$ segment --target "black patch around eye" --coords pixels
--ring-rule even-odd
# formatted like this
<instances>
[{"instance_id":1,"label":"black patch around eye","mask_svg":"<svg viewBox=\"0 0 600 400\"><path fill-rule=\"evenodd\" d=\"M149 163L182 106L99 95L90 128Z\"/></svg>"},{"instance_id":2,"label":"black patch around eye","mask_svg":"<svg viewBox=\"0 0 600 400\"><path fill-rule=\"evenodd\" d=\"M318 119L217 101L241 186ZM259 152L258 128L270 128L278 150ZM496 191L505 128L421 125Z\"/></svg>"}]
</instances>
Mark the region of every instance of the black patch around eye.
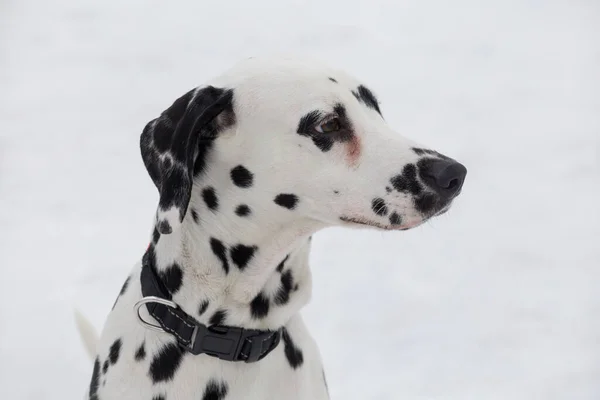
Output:
<instances>
[{"instance_id":1,"label":"black patch around eye","mask_svg":"<svg viewBox=\"0 0 600 400\"><path fill-rule=\"evenodd\" d=\"M183 281L183 272L181 268L177 263L173 263L172 265L163 271L159 271L159 276L169 293L174 294L180 289Z\"/></svg>"},{"instance_id":2,"label":"black patch around eye","mask_svg":"<svg viewBox=\"0 0 600 400\"><path fill-rule=\"evenodd\" d=\"M171 380L174 376L181 363L183 356L183 351L176 342L163 346L153 358L150 365L149 374L154 384Z\"/></svg>"},{"instance_id":3,"label":"black patch around eye","mask_svg":"<svg viewBox=\"0 0 600 400\"><path fill-rule=\"evenodd\" d=\"M230 255L233 263L237 265L240 270L245 269L248 263L253 257L255 252L258 248L255 246L247 246L242 244L238 244L230 249Z\"/></svg>"},{"instance_id":4,"label":"black patch around eye","mask_svg":"<svg viewBox=\"0 0 600 400\"><path fill-rule=\"evenodd\" d=\"M226 255L226 249L222 242L215 238L210 238L210 245L213 252L222 263L223 269L227 275L229 271L229 266L228 261Z\"/></svg>"},{"instance_id":5,"label":"black patch around eye","mask_svg":"<svg viewBox=\"0 0 600 400\"><path fill-rule=\"evenodd\" d=\"M399 225L402 223L402 219L400 215L395 212L393 212L390 216L389 218L391 226L392 225Z\"/></svg>"},{"instance_id":6,"label":"black patch around eye","mask_svg":"<svg viewBox=\"0 0 600 400\"><path fill-rule=\"evenodd\" d=\"M328 78L328 79L333 82L336 83L337 83L339 82L335 79L331 77Z\"/></svg>"},{"instance_id":7,"label":"black patch around eye","mask_svg":"<svg viewBox=\"0 0 600 400\"><path fill-rule=\"evenodd\" d=\"M256 319L262 319L268 315L270 303L268 298L261 292L251 301L250 306L252 317Z\"/></svg>"},{"instance_id":8,"label":"black patch around eye","mask_svg":"<svg viewBox=\"0 0 600 400\"><path fill-rule=\"evenodd\" d=\"M322 114L318 111L311 111L300 119L297 130L297 133L306 136L311 135L312 129L320 120Z\"/></svg>"},{"instance_id":9,"label":"black patch around eye","mask_svg":"<svg viewBox=\"0 0 600 400\"><path fill-rule=\"evenodd\" d=\"M100 367L100 362L98 356L95 360L94 364L93 371L90 383L89 392L89 400L98 400L97 392L99 387Z\"/></svg>"},{"instance_id":10,"label":"black patch around eye","mask_svg":"<svg viewBox=\"0 0 600 400\"><path fill-rule=\"evenodd\" d=\"M209 305L209 301L207 300L203 300L200 305L199 307L198 314L200 317L206 311Z\"/></svg>"},{"instance_id":11,"label":"black patch around eye","mask_svg":"<svg viewBox=\"0 0 600 400\"><path fill-rule=\"evenodd\" d=\"M322 151L327 152L332 149L334 142L345 142L351 140L353 136L352 127L350 122L346 114L346 110L343 105L338 103L334 107L334 111L340 124L340 129L334 132L322 133L315 131L316 126L323 119L323 113L318 111L312 111L301 118L298 126L297 133L303 136L310 137L315 145Z\"/></svg>"},{"instance_id":12,"label":"black patch around eye","mask_svg":"<svg viewBox=\"0 0 600 400\"><path fill-rule=\"evenodd\" d=\"M208 208L213 211L217 210L219 205L215 190L213 187L208 187L203 190L202 195L205 202Z\"/></svg>"},{"instance_id":13,"label":"black patch around eye","mask_svg":"<svg viewBox=\"0 0 600 400\"><path fill-rule=\"evenodd\" d=\"M376 198L372 200L372 209L375 214L382 216L384 216L388 214L388 210L387 206L385 202L382 198Z\"/></svg>"},{"instance_id":14,"label":"black patch around eye","mask_svg":"<svg viewBox=\"0 0 600 400\"><path fill-rule=\"evenodd\" d=\"M198 224L199 222L199 218L198 214L196 210L192 208L191 210L191 214L194 221L194 222Z\"/></svg>"},{"instance_id":15,"label":"black patch around eye","mask_svg":"<svg viewBox=\"0 0 600 400\"><path fill-rule=\"evenodd\" d=\"M144 360L146 356L145 346L145 342L142 342L141 344L136 351L134 357L135 360L139 362L140 361Z\"/></svg>"},{"instance_id":16,"label":"black patch around eye","mask_svg":"<svg viewBox=\"0 0 600 400\"><path fill-rule=\"evenodd\" d=\"M286 328L282 328L282 339L284 343L284 351L286 358L292 369L296 369L303 365L303 354L301 350L295 345Z\"/></svg>"},{"instance_id":17,"label":"black patch around eye","mask_svg":"<svg viewBox=\"0 0 600 400\"><path fill-rule=\"evenodd\" d=\"M356 91L352 91L352 93L358 101L364 103L367 107L377 111L381 116L381 112L379 106L378 101L373 93L369 89L362 85L359 85Z\"/></svg>"},{"instance_id":18,"label":"black patch around eye","mask_svg":"<svg viewBox=\"0 0 600 400\"><path fill-rule=\"evenodd\" d=\"M216 381L215 379L211 379L208 383L203 393L202 400L224 400L228 392L228 387L226 383L221 381L221 382Z\"/></svg>"},{"instance_id":19,"label":"black patch around eye","mask_svg":"<svg viewBox=\"0 0 600 400\"><path fill-rule=\"evenodd\" d=\"M247 169L243 165L238 165L230 171L230 175L233 182L236 186L243 188L247 188L252 186L253 182L253 174Z\"/></svg>"},{"instance_id":20,"label":"black patch around eye","mask_svg":"<svg viewBox=\"0 0 600 400\"><path fill-rule=\"evenodd\" d=\"M235 211L236 215L243 217L250 215L251 211L250 207L248 205L242 204L238 206Z\"/></svg>"},{"instance_id":21,"label":"black patch around eye","mask_svg":"<svg viewBox=\"0 0 600 400\"><path fill-rule=\"evenodd\" d=\"M104 361L102 369L103 374L106 374L109 368L110 363L108 358Z\"/></svg>"},{"instance_id":22,"label":"black patch around eye","mask_svg":"<svg viewBox=\"0 0 600 400\"><path fill-rule=\"evenodd\" d=\"M217 310L211 317L209 321L210 326L211 325L220 325L224 323L226 318L227 314L225 310Z\"/></svg>"},{"instance_id":23,"label":"black patch around eye","mask_svg":"<svg viewBox=\"0 0 600 400\"><path fill-rule=\"evenodd\" d=\"M313 137L312 138L313 142L320 150L324 152L328 152L333 147L334 141L332 138L330 138L323 136L315 136Z\"/></svg>"},{"instance_id":24,"label":"black patch around eye","mask_svg":"<svg viewBox=\"0 0 600 400\"><path fill-rule=\"evenodd\" d=\"M284 194L280 194L275 197L274 202L280 206L291 210L295 208L297 206L298 200L298 196L297 196L293 194L288 194L282 193Z\"/></svg>"}]
</instances>

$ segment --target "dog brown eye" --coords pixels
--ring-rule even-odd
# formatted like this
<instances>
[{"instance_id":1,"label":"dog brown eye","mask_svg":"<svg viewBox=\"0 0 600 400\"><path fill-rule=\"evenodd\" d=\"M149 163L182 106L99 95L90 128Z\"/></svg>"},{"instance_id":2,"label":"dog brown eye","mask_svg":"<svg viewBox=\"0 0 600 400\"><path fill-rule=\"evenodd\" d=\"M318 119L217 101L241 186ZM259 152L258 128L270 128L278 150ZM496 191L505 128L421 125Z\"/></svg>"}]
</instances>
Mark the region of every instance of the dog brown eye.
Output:
<instances>
[{"instance_id":1,"label":"dog brown eye","mask_svg":"<svg viewBox=\"0 0 600 400\"><path fill-rule=\"evenodd\" d=\"M320 133L331 133L339 131L341 129L341 125L339 119L337 118L332 118L322 123L316 127L315 128L316 131Z\"/></svg>"}]
</instances>

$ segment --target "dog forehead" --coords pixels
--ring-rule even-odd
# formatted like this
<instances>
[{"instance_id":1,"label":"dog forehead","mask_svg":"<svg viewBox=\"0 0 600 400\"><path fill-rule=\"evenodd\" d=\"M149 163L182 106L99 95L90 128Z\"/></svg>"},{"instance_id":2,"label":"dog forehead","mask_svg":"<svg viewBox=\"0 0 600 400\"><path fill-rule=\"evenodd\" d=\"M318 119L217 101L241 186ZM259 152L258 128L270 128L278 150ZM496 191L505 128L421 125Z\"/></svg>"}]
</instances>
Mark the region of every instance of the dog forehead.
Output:
<instances>
[{"instance_id":1,"label":"dog forehead","mask_svg":"<svg viewBox=\"0 0 600 400\"><path fill-rule=\"evenodd\" d=\"M234 89L235 104L242 105L247 102L276 102L280 105L316 100L325 103L351 95L351 91L361 84L358 80L343 70L333 68L317 60L286 57L258 57L243 60L213 80L210 84Z\"/></svg>"}]
</instances>

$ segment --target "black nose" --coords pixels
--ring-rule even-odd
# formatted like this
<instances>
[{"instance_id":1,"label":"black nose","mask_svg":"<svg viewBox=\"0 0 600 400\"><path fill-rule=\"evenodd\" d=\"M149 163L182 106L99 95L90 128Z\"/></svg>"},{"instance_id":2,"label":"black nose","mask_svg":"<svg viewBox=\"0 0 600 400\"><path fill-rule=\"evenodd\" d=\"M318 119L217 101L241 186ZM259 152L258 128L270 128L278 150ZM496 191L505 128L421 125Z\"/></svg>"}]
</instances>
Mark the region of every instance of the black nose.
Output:
<instances>
[{"instance_id":1,"label":"black nose","mask_svg":"<svg viewBox=\"0 0 600 400\"><path fill-rule=\"evenodd\" d=\"M427 162L421 165L419 170L421 178L435 191L442 196L447 197L452 197L459 193L463 185L466 176L467 170L462 164L452 160L427 160Z\"/></svg>"}]
</instances>

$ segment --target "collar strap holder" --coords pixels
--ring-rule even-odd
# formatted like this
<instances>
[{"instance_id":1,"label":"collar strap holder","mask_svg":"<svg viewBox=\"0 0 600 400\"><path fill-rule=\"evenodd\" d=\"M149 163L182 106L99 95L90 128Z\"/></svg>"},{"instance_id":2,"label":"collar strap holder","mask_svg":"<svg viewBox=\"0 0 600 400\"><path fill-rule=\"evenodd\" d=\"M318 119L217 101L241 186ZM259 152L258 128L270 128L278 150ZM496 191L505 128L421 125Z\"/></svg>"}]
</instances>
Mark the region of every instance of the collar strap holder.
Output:
<instances>
[{"instance_id":1,"label":"collar strap holder","mask_svg":"<svg viewBox=\"0 0 600 400\"><path fill-rule=\"evenodd\" d=\"M138 319L143 326L155 330L167 332L173 335L181 346L194 355L204 354L224 360L231 361L244 361L248 363L259 361L276 348L281 338L281 329L274 331L247 329L239 327L223 326L219 325L207 326L198 322L186 313L174 303L154 270L148 265L143 265L141 273L141 286L143 298L135 304L135 308ZM142 319L139 314L139 308L145 305L150 315L157 321L160 326L151 325Z\"/></svg>"}]
</instances>

